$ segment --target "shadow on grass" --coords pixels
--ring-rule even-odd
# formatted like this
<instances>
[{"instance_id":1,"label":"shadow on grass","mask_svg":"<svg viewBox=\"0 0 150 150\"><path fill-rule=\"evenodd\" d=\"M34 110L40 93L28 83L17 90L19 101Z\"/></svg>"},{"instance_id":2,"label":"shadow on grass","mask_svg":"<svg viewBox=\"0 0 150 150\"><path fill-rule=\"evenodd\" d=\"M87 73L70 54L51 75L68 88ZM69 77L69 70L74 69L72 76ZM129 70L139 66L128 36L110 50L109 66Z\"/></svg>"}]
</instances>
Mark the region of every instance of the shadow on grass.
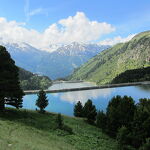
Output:
<instances>
[{"instance_id":1,"label":"shadow on grass","mask_svg":"<svg viewBox=\"0 0 150 150\"><path fill-rule=\"evenodd\" d=\"M0 118L1 120L5 120L8 121L6 120L13 121L15 123L19 123L23 125L23 124L29 126L42 130L52 130L56 129L57 125L56 124L56 114L49 113L47 112L43 114L39 113L36 111L34 111L22 109L19 110L11 108L5 108L7 109L3 112L0 112Z\"/></svg>"}]
</instances>

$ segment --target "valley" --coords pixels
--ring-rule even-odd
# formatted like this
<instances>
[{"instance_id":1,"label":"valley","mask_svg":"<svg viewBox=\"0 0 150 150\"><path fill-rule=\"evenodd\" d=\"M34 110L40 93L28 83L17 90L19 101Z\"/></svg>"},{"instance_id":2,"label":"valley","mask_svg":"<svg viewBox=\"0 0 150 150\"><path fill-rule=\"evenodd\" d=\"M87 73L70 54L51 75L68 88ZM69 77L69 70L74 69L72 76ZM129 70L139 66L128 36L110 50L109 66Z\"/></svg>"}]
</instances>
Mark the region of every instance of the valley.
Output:
<instances>
[{"instance_id":1,"label":"valley","mask_svg":"<svg viewBox=\"0 0 150 150\"><path fill-rule=\"evenodd\" d=\"M36 74L48 76L49 78L55 80L53 79L61 78L65 77L72 73L74 69L75 69L103 50L108 48L111 46L103 46L95 44L82 44L75 42L72 43L67 45L60 45L55 47L55 52L52 44L48 51L45 51L35 48L30 45L26 43L4 43L0 41L0 45L1 45L5 46L10 53L12 57L15 61L16 65L29 71ZM50 51L53 50L52 52Z\"/></svg>"}]
</instances>

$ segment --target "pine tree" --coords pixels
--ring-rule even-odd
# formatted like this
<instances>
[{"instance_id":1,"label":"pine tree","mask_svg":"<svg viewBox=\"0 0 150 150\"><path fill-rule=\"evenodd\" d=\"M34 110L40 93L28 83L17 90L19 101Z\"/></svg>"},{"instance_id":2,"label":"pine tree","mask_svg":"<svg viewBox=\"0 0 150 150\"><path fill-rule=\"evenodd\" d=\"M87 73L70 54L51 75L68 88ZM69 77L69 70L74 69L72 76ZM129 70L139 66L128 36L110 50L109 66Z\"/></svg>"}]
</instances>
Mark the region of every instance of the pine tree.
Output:
<instances>
[{"instance_id":1,"label":"pine tree","mask_svg":"<svg viewBox=\"0 0 150 150\"><path fill-rule=\"evenodd\" d=\"M107 116L107 126L109 134L113 136L116 136L116 134L119 128L121 128L123 126L129 127L132 121L133 121L135 110L136 106L135 108L134 100L130 97L126 96L122 97L117 95L117 96L112 98L108 105L106 114Z\"/></svg>"},{"instance_id":2,"label":"pine tree","mask_svg":"<svg viewBox=\"0 0 150 150\"><path fill-rule=\"evenodd\" d=\"M96 126L100 128L104 131L106 129L107 125L107 119L106 114L102 111L98 111L96 119Z\"/></svg>"},{"instance_id":3,"label":"pine tree","mask_svg":"<svg viewBox=\"0 0 150 150\"><path fill-rule=\"evenodd\" d=\"M36 101L36 105L40 108L40 112L42 112L43 113L45 108L48 106L48 101L45 91L41 90L40 90L38 94L38 99Z\"/></svg>"},{"instance_id":4,"label":"pine tree","mask_svg":"<svg viewBox=\"0 0 150 150\"><path fill-rule=\"evenodd\" d=\"M78 117L82 117L83 115L83 107L81 102L79 100L76 105L74 107L74 116Z\"/></svg>"},{"instance_id":5,"label":"pine tree","mask_svg":"<svg viewBox=\"0 0 150 150\"><path fill-rule=\"evenodd\" d=\"M85 104L83 108L83 116L86 117L88 122L90 123L94 123L94 122L96 119L97 111L95 105L93 105L92 101L89 99Z\"/></svg>"},{"instance_id":6,"label":"pine tree","mask_svg":"<svg viewBox=\"0 0 150 150\"><path fill-rule=\"evenodd\" d=\"M22 106L22 98L24 94L21 88L20 89L19 74L19 70L17 66L15 65L15 61L13 60L8 52L5 47L1 46L0 47L0 109L1 111L5 109L5 104L10 105L11 105L17 108L21 108Z\"/></svg>"}]
</instances>

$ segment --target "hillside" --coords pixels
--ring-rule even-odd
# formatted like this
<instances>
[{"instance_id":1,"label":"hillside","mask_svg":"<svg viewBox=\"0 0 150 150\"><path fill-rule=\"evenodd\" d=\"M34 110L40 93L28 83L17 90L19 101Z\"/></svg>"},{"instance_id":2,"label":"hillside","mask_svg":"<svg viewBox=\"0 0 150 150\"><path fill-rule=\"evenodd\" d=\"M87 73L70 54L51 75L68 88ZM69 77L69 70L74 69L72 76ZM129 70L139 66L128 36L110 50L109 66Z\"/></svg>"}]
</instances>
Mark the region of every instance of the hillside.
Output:
<instances>
[{"instance_id":1,"label":"hillside","mask_svg":"<svg viewBox=\"0 0 150 150\"><path fill-rule=\"evenodd\" d=\"M69 134L65 131L56 129L57 124L56 123L56 114L49 113L43 114L33 111L21 110L7 109L6 113L0 113L0 149L3 150L116 150L117 146L116 141L110 138L101 131L100 129L86 123L83 119L63 116L64 120L64 123L73 129L73 134Z\"/></svg>"},{"instance_id":2,"label":"hillside","mask_svg":"<svg viewBox=\"0 0 150 150\"><path fill-rule=\"evenodd\" d=\"M86 63L76 70L69 78L69 79L74 80L86 80L90 81L95 82L98 84L104 84L109 83L118 75L123 72L127 70L139 68L146 67L150 66L150 31L146 31L148 32L144 32L137 35L131 40L129 42L123 43L118 44L114 46L113 47L103 51L96 56L91 59Z\"/></svg>"},{"instance_id":3,"label":"hillside","mask_svg":"<svg viewBox=\"0 0 150 150\"><path fill-rule=\"evenodd\" d=\"M51 80L46 76L40 76L36 74L34 74L21 68L19 68L19 76L21 87L23 90L34 90L38 89L36 90L43 89L47 89L51 84Z\"/></svg>"},{"instance_id":4,"label":"hillside","mask_svg":"<svg viewBox=\"0 0 150 150\"><path fill-rule=\"evenodd\" d=\"M121 83L134 82L149 81L150 81L150 67L145 67L147 68L142 68L130 70L128 70L120 74L115 78L112 80L112 83Z\"/></svg>"}]
</instances>

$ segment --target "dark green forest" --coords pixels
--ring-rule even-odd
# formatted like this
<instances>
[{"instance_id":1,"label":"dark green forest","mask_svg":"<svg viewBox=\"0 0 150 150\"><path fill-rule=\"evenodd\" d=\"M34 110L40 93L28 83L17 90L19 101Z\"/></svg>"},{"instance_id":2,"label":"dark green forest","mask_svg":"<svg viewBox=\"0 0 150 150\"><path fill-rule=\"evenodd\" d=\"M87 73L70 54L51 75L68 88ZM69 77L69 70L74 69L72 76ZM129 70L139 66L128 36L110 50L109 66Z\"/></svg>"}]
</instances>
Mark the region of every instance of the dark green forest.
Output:
<instances>
[{"instance_id":1,"label":"dark green forest","mask_svg":"<svg viewBox=\"0 0 150 150\"><path fill-rule=\"evenodd\" d=\"M113 79L112 83L121 83L134 82L149 81L150 81L150 67L145 67L147 68L142 68L130 70L128 70L120 74L115 78Z\"/></svg>"},{"instance_id":2,"label":"dark green forest","mask_svg":"<svg viewBox=\"0 0 150 150\"><path fill-rule=\"evenodd\" d=\"M102 129L103 132L107 134L111 137L117 140L118 144L118 150L149 150L150 148L150 99L142 98L144 99L139 99L139 103L135 103L132 97L130 97L126 96L122 97L118 95L118 96L112 98L109 103L107 107L106 112L101 111L100 109L96 114L96 109L91 100L87 101L84 106L79 102L75 105L74 110L74 115L77 117L81 117L86 118L87 122L91 124L91 123L101 129Z\"/></svg>"}]
</instances>

